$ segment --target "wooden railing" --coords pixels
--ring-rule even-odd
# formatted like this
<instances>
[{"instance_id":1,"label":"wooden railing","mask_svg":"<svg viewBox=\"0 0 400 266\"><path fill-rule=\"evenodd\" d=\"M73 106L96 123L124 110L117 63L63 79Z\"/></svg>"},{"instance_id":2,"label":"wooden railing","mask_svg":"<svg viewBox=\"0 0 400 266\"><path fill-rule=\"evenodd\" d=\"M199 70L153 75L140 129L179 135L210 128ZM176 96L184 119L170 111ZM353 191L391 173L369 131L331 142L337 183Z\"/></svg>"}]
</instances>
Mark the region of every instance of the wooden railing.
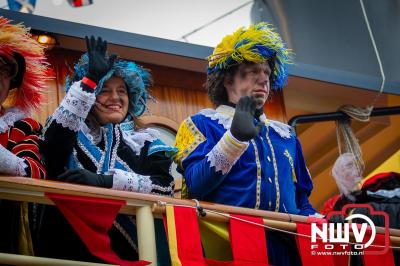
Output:
<instances>
[{"instance_id":1,"label":"wooden railing","mask_svg":"<svg viewBox=\"0 0 400 266\"><path fill-rule=\"evenodd\" d=\"M162 217L165 212L165 208L162 203L167 204L196 206L196 202L192 200L183 200L174 198L145 194L107 189L45 180L38 180L21 177L0 176L0 199L32 202L53 205L54 203L45 196L45 192L57 193L67 195L73 195L107 199L126 200L126 205L121 208L120 213L134 215L136 215L139 256L141 260L151 261L153 266L157 264L155 234L153 219ZM227 222L229 216L222 216L215 213L216 212L227 214L238 214L262 217L265 225L279 229L296 232L296 222L307 222L307 217L303 216L244 208L203 202L199 202L206 214L202 219ZM52 259L0 253L0 264L23 265L69 265L90 265L105 265L100 264ZM390 229L390 238L392 246L400 247L400 230ZM384 228L377 227L377 233L384 233Z\"/></svg>"}]
</instances>

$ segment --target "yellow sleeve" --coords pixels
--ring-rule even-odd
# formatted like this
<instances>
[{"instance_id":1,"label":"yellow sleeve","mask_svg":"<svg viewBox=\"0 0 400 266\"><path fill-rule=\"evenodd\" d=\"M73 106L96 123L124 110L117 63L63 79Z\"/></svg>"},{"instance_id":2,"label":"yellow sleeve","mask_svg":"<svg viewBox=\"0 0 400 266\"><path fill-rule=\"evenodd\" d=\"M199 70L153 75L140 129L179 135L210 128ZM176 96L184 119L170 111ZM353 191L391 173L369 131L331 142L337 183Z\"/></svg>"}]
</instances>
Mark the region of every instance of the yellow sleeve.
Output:
<instances>
[{"instance_id":1,"label":"yellow sleeve","mask_svg":"<svg viewBox=\"0 0 400 266\"><path fill-rule=\"evenodd\" d=\"M182 122L178 130L176 137L176 141L175 145L178 150L174 160L182 169L182 161L192 153L201 143L205 141L205 137L193 122L191 118L189 117Z\"/></svg>"}]
</instances>

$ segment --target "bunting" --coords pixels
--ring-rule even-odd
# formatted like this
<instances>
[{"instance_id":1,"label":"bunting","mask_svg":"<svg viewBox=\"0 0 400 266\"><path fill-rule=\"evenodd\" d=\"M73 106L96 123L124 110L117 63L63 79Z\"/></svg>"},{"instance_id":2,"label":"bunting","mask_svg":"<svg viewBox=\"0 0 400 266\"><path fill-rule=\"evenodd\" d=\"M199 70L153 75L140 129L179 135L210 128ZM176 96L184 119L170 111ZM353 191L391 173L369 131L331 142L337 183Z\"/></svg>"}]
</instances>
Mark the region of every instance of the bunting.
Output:
<instances>
[{"instance_id":1,"label":"bunting","mask_svg":"<svg viewBox=\"0 0 400 266\"><path fill-rule=\"evenodd\" d=\"M217 266L268 266L268 258L264 228L255 224L263 225L263 220L259 218L235 215L230 215L229 231L231 247L233 256L233 261L218 261L204 258L200 236L197 214L195 209L188 207L172 206L166 205L166 220L168 240L171 257L172 266L204 266L208 265ZM247 222L256 223L251 224Z\"/></svg>"},{"instance_id":2,"label":"bunting","mask_svg":"<svg viewBox=\"0 0 400 266\"><path fill-rule=\"evenodd\" d=\"M51 193L45 193L46 197L50 198L61 212L87 247L91 254L109 263L126 266L138 266L151 264L150 262L142 261L138 261L134 262L120 259L111 248L108 232L112 225L121 207L127 203L121 200L102 199L89 197L66 195Z\"/></svg>"}]
</instances>

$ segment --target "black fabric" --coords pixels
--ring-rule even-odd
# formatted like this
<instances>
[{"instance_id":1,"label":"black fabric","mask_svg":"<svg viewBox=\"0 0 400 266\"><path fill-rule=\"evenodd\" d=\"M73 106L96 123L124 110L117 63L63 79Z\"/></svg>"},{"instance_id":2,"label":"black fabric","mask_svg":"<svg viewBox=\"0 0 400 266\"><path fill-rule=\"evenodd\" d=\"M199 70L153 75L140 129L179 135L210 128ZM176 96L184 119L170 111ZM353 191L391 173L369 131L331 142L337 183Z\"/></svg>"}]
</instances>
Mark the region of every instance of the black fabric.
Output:
<instances>
[{"instance_id":1,"label":"black fabric","mask_svg":"<svg viewBox=\"0 0 400 266\"><path fill-rule=\"evenodd\" d=\"M264 112L264 111L263 107L256 109L254 113L254 118L258 120L259 120L260 116L265 113ZM223 103L223 104L231 107L236 108L236 104L231 102L225 102L227 103Z\"/></svg>"},{"instance_id":2,"label":"black fabric","mask_svg":"<svg viewBox=\"0 0 400 266\"><path fill-rule=\"evenodd\" d=\"M173 178L170 173L169 170L171 163L171 159L162 152L157 152L148 156L148 150L151 142L146 142L139 155L134 154L127 145L122 141L117 151L118 158L119 156L122 160L127 163L130 168L136 173L143 175L150 175L150 178L153 184L163 187L168 187L173 180ZM163 194L166 196L171 196L171 194L157 189L153 189L152 192L154 193Z\"/></svg>"},{"instance_id":3,"label":"black fabric","mask_svg":"<svg viewBox=\"0 0 400 266\"><path fill-rule=\"evenodd\" d=\"M353 201L343 196L335 203L334 210L339 211L348 203L368 204L376 211L382 211L388 214L389 218L389 227L395 229L400 229L400 197L392 197L392 198L369 194L368 192L375 192L379 190L392 190L400 187L400 175L397 173L390 173L389 175L379 178L367 186L364 186L362 190L351 193L355 200ZM352 214L363 214L371 218L371 219L376 226L385 226L383 217L381 216L370 214L369 210L365 208L357 208L352 210ZM363 265L361 256L351 256L351 265ZM395 265L400 266L400 250L393 250ZM345 222L343 217L339 216L335 216L330 219L331 222Z\"/></svg>"},{"instance_id":4,"label":"black fabric","mask_svg":"<svg viewBox=\"0 0 400 266\"><path fill-rule=\"evenodd\" d=\"M396 188L400 188L400 173L392 172L391 172L381 177L376 179L375 182L372 183L363 187L362 191L370 191L374 192L381 189L387 190L391 190Z\"/></svg>"},{"instance_id":5,"label":"black fabric","mask_svg":"<svg viewBox=\"0 0 400 266\"><path fill-rule=\"evenodd\" d=\"M255 125L254 120L254 116L256 112L257 100L253 97L245 96L241 97L236 107L234 116L232 122L231 128L230 130L233 136L240 141L248 141L252 139L257 135L261 128L262 124Z\"/></svg>"},{"instance_id":6,"label":"black fabric","mask_svg":"<svg viewBox=\"0 0 400 266\"><path fill-rule=\"evenodd\" d=\"M36 235L38 239L37 254L40 256L47 256L66 259L90 261L99 261L87 252L87 249L60 212L54 206L47 206L41 209L40 223L38 227L38 231ZM117 149L117 156L133 171L138 174L145 175L149 175L151 180L154 185L159 185L151 192L166 195L171 195L171 193L162 190L171 186L173 179L169 172L169 168L172 162L163 152L157 152L148 156L150 142L146 142L138 155L132 151L130 147L122 140L122 133L118 126L113 126L109 131L113 132L111 143L112 150ZM67 171L67 162L73 152L76 153L79 163L83 168L97 176L96 173L100 170L80 146L77 140L77 133L65 128L53 121L45 132L45 143L44 156L50 180ZM129 260L137 260L138 256L137 251L133 249L129 241L136 243L136 237L128 240L117 227L113 226L109 232L112 248L121 258ZM131 232L136 230L135 224L124 215L118 215L117 221L125 232ZM104 151L105 147L104 134L101 141L96 146ZM61 248L59 243L62 243Z\"/></svg>"},{"instance_id":7,"label":"black fabric","mask_svg":"<svg viewBox=\"0 0 400 266\"><path fill-rule=\"evenodd\" d=\"M369 201L361 201L357 203L367 203L376 211L382 211L388 214L389 218L389 227L395 229L400 229L400 198L395 197L390 199L386 198L375 199L371 197ZM353 214L362 214L370 217L373 222L376 226L381 226L381 227L385 226L383 216L371 215L368 209L364 208L357 208L353 210ZM356 255L351 257L351 265L356 266L363 265L362 258L361 256ZM395 264L396 266L400 266L400 250L393 249L393 253ZM357 218L353 221L357 222ZM361 220L360 223L365 221Z\"/></svg>"},{"instance_id":8,"label":"black fabric","mask_svg":"<svg viewBox=\"0 0 400 266\"><path fill-rule=\"evenodd\" d=\"M17 65L17 72L15 77L11 80L10 87L11 89L15 88L19 88L22 84L26 68L26 65L24 57L20 54L16 52L14 52L13 55Z\"/></svg>"},{"instance_id":9,"label":"black fabric","mask_svg":"<svg viewBox=\"0 0 400 266\"><path fill-rule=\"evenodd\" d=\"M71 130L67 130L60 124L53 120L50 125L45 132L45 140L43 144L43 159L45 163L47 174L47 179L54 179L58 176L63 173L67 170L67 163L70 156L76 143L77 133Z\"/></svg>"},{"instance_id":10,"label":"black fabric","mask_svg":"<svg viewBox=\"0 0 400 266\"><path fill-rule=\"evenodd\" d=\"M77 184L81 184L100 187L107 188L111 188L113 184L113 179L112 175L98 174L97 174L85 169L71 169L73 170L69 170L57 177L57 181L73 183Z\"/></svg>"},{"instance_id":11,"label":"black fabric","mask_svg":"<svg viewBox=\"0 0 400 266\"><path fill-rule=\"evenodd\" d=\"M12 253L16 254L19 253L19 245L18 240L20 219L21 219L20 214L20 202L11 201L7 200L0 200L0 211L1 215L0 224L0 252L5 253Z\"/></svg>"},{"instance_id":12,"label":"black fabric","mask_svg":"<svg viewBox=\"0 0 400 266\"><path fill-rule=\"evenodd\" d=\"M269 230L269 231L265 230L267 242L268 259L269 265L284 266L301 266L301 259L297 247L296 242L293 236L285 233Z\"/></svg>"},{"instance_id":13,"label":"black fabric","mask_svg":"<svg viewBox=\"0 0 400 266\"><path fill-rule=\"evenodd\" d=\"M89 93L94 93L94 89L92 88L88 85L82 82L81 85L82 90ZM89 76L86 77L90 79L93 81L95 81Z\"/></svg>"},{"instance_id":14,"label":"black fabric","mask_svg":"<svg viewBox=\"0 0 400 266\"><path fill-rule=\"evenodd\" d=\"M5 253L20 254L20 245L19 240L20 232L21 216L21 212L22 204L25 204L25 202L13 201L8 200L0 199L0 211L1 215L0 224L0 253ZM37 220L36 211L37 204L27 202L28 212L29 226L31 234L33 247L35 247L35 241L36 239L34 234Z\"/></svg>"}]
</instances>

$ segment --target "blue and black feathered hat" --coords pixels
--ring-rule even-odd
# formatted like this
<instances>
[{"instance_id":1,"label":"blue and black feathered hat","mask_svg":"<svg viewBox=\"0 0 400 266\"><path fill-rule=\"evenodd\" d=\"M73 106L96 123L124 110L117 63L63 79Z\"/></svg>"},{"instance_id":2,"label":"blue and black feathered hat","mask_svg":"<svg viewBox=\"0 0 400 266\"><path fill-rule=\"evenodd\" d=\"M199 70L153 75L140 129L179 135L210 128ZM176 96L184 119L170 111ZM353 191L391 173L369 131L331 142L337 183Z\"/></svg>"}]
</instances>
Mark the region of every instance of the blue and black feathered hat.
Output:
<instances>
[{"instance_id":1,"label":"blue and black feathered hat","mask_svg":"<svg viewBox=\"0 0 400 266\"><path fill-rule=\"evenodd\" d=\"M250 25L248 29L241 27L232 34L225 36L221 42L214 50L212 55L208 57L209 64L208 69L208 74L246 62L263 63L268 62L271 67L271 87L274 89L282 89L286 84L288 76L288 72L287 68L291 61L292 54L291 50L286 47L278 33L268 24L263 22L255 25Z\"/></svg>"},{"instance_id":2,"label":"blue and black feathered hat","mask_svg":"<svg viewBox=\"0 0 400 266\"><path fill-rule=\"evenodd\" d=\"M146 109L147 100L150 96L147 89L151 84L151 76L149 72L141 67L132 62L119 59L115 59L112 67L108 73L99 80L95 93L97 96L103 87L105 81L107 81L110 77L115 76L122 78L127 86L129 97L129 113L135 116L141 116ZM66 85L66 91L68 91L73 81L81 80L88 72L88 56L86 52L74 67L74 76L71 78L67 76Z\"/></svg>"}]
</instances>

